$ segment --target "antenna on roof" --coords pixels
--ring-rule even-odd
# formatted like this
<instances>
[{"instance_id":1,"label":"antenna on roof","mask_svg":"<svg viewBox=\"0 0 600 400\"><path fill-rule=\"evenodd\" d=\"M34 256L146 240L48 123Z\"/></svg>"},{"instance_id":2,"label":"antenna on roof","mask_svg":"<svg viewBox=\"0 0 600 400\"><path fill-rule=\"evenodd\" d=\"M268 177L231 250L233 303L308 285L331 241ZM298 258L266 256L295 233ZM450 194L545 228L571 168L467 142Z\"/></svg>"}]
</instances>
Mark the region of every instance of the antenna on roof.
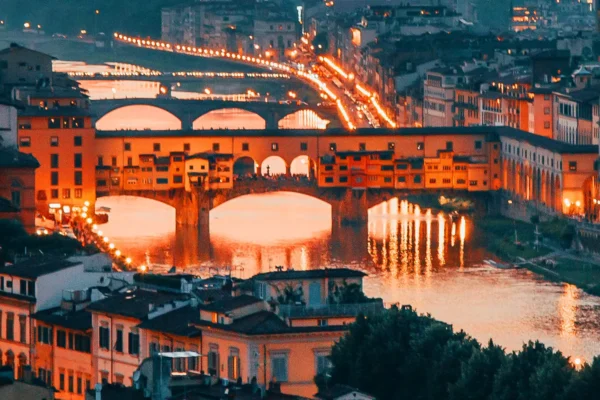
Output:
<instances>
[{"instance_id":1,"label":"antenna on roof","mask_svg":"<svg viewBox=\"0 0 600 400\"><path fill-rule=\"evenodd\" d=\"M281 272L282 272L284 267L282 266L275 266L276 271Z\"/></svg>"}]
</instances>

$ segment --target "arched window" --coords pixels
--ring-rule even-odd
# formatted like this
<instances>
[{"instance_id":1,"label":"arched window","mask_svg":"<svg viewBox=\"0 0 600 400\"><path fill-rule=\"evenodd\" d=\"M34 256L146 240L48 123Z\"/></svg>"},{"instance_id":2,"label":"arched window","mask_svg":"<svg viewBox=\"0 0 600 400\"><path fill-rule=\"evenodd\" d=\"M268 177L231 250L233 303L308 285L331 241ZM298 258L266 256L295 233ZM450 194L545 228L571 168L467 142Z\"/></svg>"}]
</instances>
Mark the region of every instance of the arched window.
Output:
<instances>
[{"instance_id":1,"label":"arched window","mask_svg":"<svg viewBox=\"0 0 600 400\"><path fill-rule=\"evenodd\" d=\"M18 357L19 364L18 367L18 373L17 378L23 378L24 367L27 365L27 358L25 354L24 353L20 353ZM13 363L13 369L14 367L14 361Z\"/></svg>"}]
</instances>

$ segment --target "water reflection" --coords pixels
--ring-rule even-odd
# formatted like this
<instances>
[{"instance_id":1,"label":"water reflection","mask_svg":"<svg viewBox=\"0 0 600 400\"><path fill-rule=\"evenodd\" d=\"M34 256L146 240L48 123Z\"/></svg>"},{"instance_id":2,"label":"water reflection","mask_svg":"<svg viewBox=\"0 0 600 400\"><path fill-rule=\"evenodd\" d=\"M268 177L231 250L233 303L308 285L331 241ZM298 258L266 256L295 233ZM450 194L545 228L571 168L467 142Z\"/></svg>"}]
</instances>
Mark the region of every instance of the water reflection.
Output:
<instances>
[{"instance_id":1,"label":"water reflection","mask_svg":"<svg viewBox=\"0 0 600 400\"><path fill-rule=\"evenodd\" d=\"M381 297L388 303L411 304L420 312L425 312L465 330L481 341L487 341L490 337L509 350L518 349L524 341L537 339L570 355L581 356L588 360L600 353L599 333L600 299L587 295L571 285L560 285L544 281L536 275L524 270L497 270L482 266L481 260L488 257L482 245L486 235L477 231L469 218L454 218L402 202L390 202L370 211L369 224L358 228L331 225L331 211L326 203L289 193L248 196L226 203L211 213L210 227L174 230L174 214L169 207L143 199L101 198L97 204L111 207L111 222L101 227L122 250L155 265L155 270L164 271L172 265L185 266L195 273L207 273L209 265L233 266L232 275L243 277L281 265L302 269L324 266L350 266L370 273L364 282L367 295Z\"/></svg>"}]
</instances>

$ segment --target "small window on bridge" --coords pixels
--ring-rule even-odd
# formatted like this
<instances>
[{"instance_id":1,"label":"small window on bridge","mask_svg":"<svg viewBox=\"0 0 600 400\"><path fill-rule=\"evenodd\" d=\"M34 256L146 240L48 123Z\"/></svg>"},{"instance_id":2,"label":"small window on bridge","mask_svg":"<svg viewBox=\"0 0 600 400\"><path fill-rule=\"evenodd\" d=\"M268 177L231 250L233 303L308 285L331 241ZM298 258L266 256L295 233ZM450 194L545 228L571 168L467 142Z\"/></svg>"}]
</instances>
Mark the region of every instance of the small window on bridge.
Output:
<instances>
[{"instance_id":1,"label":"small window on bridge","mask_svg":"<svg viewBox=\"0 0 600 400\"><path fill-rule=\"evenodd\" d=\"M124 145L124 151L131 151L131 143L129 142L125 142Z\"/></svg>"},{"instance_id":2,"label":"small window on bridge","mask_svg":"<svg viewBox=\"0 0 600 400\"><path fill-rule=\"evenodd\" d=\"M48 121L48 128L51 129L60 129L61 127L61 125L60 118L49 118Z\"/></svg>"},{"instance_id":3,"label":"small window on bridge","mask_svg":"<svg viewBox=\"0 0 600 400\"><path fill-rule=\"evenodd\" d=\"M157 184L168 184L168 178L157 178L156 181Z\"/></svg>"},{"instance_id":4,"label":"small window on bridge","mask_svg":"<svg viewBox=\"0 0 600 400\"><path fill-rule=\"evenodd\" d=\"M413 181L415 183L419 183L419 185L422 181L422 179L421 175L415 175Z\"/></svg>"},{"instance_id":5,"label":"small window on bridge","mask_svg":"<svg viewBox=\"0 0 600 400\"><path fill-rule=\"evenodd\" d=\"M359 151L365 151L366 149L366 143L359 143Z\"/></svg>"},{"instance_id":6,"label":"small window on bridge","mask_svg":"<svg viewBox=\"0 0 600 400\"><path fill-rule=\"evenodd\" d=\"M408 169L408 165L406 164L397 164L396 167L397 170L406 170Z\"/></svg>"},{"instance_id":7,"label":"small window on bridge","mask_svg":"<svg viewBox=\"0 0 600 400\"><path fill-rule=\"evenodd\" d=\"M394 150L395 148L395 142L388 142L388 150Z\"/></svg>"},{"instance_id":8,"label":"small window on bridge","mask_svg":"<svg viewBox=\"0 0 600 400\"><path fill-rule=\"evenodd\" d=\"M154 143L153 146L153 151L155 152L159 152L161 151L161 147L160 143Z\"/></svg>"},{"instance_id":9,"label":"small window on bridge","mask_svg":"<svg viewBox=\"0 0 600 400\"><path fill-rule=\"evenodd\" d=\"M348 181L348 177L346 176L343 176L339 177L339 182L342 183L347 183Z\"/></svg>"},{"instance_id":10,"label":"small window on bridge","mask_svg":"<svg viewBox=\"0 0 600 400\"><path fill-rule=\"evenodd\" d=\"M184 143L183 147L183 151L190 151L191 147L190 143Z\"/></svg>"},{"instance_id":11,"label":"small window on bridge","mask_svg":"<svg viewBox=\"0 0 600 400\"><path fill-rule=\"evenodd\" d=\"M333 177L326 177L325 180L326 183L333 183Z\"/></svg>"},{"instance_id":12,"label":"small window on bridge","mask_svg":"<svg viewBox=\"0 0 600 400\"><path fill-rule=\"evenodd\" d=\"M300 150L303 151L307 151L308 149L308 143L306 142L301 142L300 145Z\"/></svg>"},{"instance_id":13,"label":"small window on bridge","mask_svg":"<svg viewBox=\"0 0 600 400\"><path fill-rule=\"evenodd\" d=\"M417 150L424 150L424 143L422 142L417 142Z\"/></svg>"},{"instance_id":14,"label":"small window on bridge","mask_svg":"<svg viewBox=\"0 0 600 400\"><path fill-rule=\"evenodd\" d=\"M213 143L212 145L212 149L215 153L216 152L220 151L220 144L218 143Z\"/></svg>"},{"instance_id":15,"label":"small window on bridge","mask_svg":"<svg viewBox=\"0 0 600 400\"><path fill-rule=\"evenodd\" d=\"M279 147L278 148L278 143L272 143L271 146L272 151L278 151Z\"/></svg>"},{"instance_id":16,"label":"small window on bridge","mask_svg":"<svg viewBox=\"0 0 600 400\"><path fill-rule=\"evenodd\" d=\"M398 184L399 183L405 183L406 181L406 177L404 176L401 176L397 177Z\"/></svg>"},{"instance_id":17,"label":"small window on bridge","mask_svg":"<svg viewBox=\"0 0 600 400\"><path fill-rule=\"evenodd\" d=\"M242 151L249 151L249 143L242 143Z\"/></svg>"},{"instance_id":18,"label":"small window on bridge","mask_svg":"<svg viewBox=\"0 0 600 400\"><path fill-rule=\"evenodd\" d=\"M329 148L330 151L335 152L337 150L337 146L336 143L330 143Z\"/></svg>"}]
</instances>

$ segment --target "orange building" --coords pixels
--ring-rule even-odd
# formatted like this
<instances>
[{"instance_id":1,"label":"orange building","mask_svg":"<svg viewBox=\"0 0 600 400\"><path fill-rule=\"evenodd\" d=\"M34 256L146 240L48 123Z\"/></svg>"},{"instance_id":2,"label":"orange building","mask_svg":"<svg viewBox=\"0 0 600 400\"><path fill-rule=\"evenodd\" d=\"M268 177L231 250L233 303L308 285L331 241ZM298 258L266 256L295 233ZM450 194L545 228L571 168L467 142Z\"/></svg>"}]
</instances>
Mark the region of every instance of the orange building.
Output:
<instances>
[{"instance_id":1,"label":"orange building","mask_svg":"<svg viewBox=\"0 0 600 400\"><path fill-rule=\"evenodd\" d=\"M32 316L36 321L36 334L35 357L36 375L39 379L56 388L55 398L66 400L85 400L85 391L93 388L93 364L91 352L92 329L90 312L84 309L89 302L85 295L85 291L67 291L69 299L63 301L61 306L37 312Z\"/></svg>"},{"instance_id":2,"label":"orange building","mask_svg":"<svg viewBox=\"0 0 600 400\"><path fill-rule=\"evenodd\" d=\"M479 108L479 93L477 90L473 90L468 87L462 86L457 86L454 93L454 109L453 126L462 127L475 126L480 125Z\"/></svg>"},{"instance_id":3,"label":"orange building","mask_svg":"<svg viewBox=\"0 0 600 400\"><path fill-rule=\"evenodd\" d=\"M4 148L0 147L0 218L5 219L14 219L21 222L26 230L31 233L35 232L35 217L36 213L35 200L35 176L36 170L39 166L38 161L32 156L28 154L22 153L13 148Z\"/></svg>"},{"instance_id":4,"label":"orange building","mask_svg":"<svg viewBox=\"0 0 600 400\"><path fill-rule=\"evenodd\" d=\"M38 211L44 215L54 214L58 221L64 215L68 215L73 211L81 210L88 201L88 207L93 207L96 195L96 183L94 178L95 164L95 130L92 125L91 115L88 109L88 98L76 89L50 88L49 89L29 90L20 89L18 97L29 105L18 115L18 143L20 150L36 157L40 163L40 167L36 172L36 204Z\"/></svg>"},{"instance_id":5,"label":"orange building","mask_svg":"<svg viewBox=\"0 0 600 400\"><path fill-rule=\"evenodd\" d=\"M553 113L554 113L552 89L550 88L536 86L529 91L529 96L532 100L531 106L529 110L529 127L528 131L535 134L549 138L553 138Z\"/></svg>"}]
</instances>

